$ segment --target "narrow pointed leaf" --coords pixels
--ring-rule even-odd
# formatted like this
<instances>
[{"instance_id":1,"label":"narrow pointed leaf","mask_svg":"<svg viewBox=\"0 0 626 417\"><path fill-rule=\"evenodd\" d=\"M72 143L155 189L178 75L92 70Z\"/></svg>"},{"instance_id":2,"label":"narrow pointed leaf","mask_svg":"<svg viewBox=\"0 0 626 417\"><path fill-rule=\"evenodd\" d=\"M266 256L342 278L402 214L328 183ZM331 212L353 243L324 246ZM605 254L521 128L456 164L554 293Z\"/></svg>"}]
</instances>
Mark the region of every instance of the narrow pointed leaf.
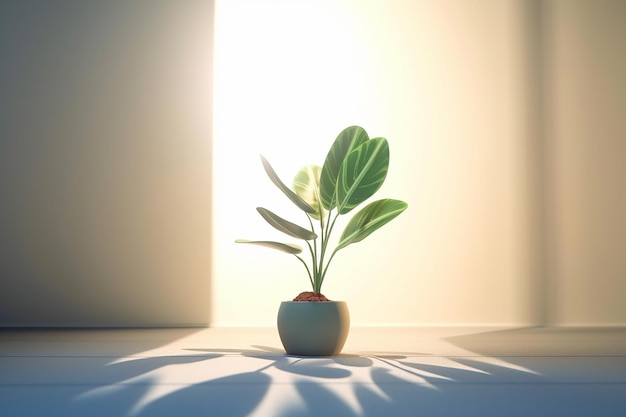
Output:
<instances>
[{"instance_id":1,"label":"narrow pointed leaf","mask_svg":"<svg viewBox=\"0 0 626 417\"><path fill-rule=\"evenodd\" d=\"M265 170L269 178L294 204L307 213L311 214L315 214L315 209L297 195L288 187L282 182L270 164L267 159L261 156L262 163Z\"/></svg>"},{"instance_id":2,"label":"narrow pointed leaf","mask_svg":"<svg viewBox=\"0 0 626 417\"><path fill-rule=\"evenodd\" d=\"M347 213L372 196L382 185L385 180L387 174L389 163L389 147L386 139L382 138L375 138L364 143L348 154L344 162L341 167L337 180L336 198L339 215Z\"/></svg>"},{"instance_id":3,"label":"narrow pointed leaf","mask_svg":"<svg viewBox=\"0 0 626 417\"><path fill-rule=\"evenodd\" d=\"M257 207L257 210L266 221L277 230L296 238L307 240L312 240L317 238L317 235L311 231L286 220L266 209L261 207Z\"/></svg>"},{"instance_id":4,"label":"narrow pointed leaf","mask_svg":"<svg viewBox=\"0 0 626 417\"><path fill-rule=\"evenodd\" d=\"M269 241L255 241L242 239L238 239L234 242L240 243L251 244L267 247L291 254L298 254L302 252L302 248L297 245L277 242Z\"/></svg>"},{"instance_id":5,"label":"narrow pointed leaf","mask_svg":"<svg viewBox=\"0 0 626 417\"><path fill-rule=\"evenodd\" d=\"M335 251L342 249L350 244L358 242L364 239L403 212L408 206L406 202L392 199L383 199L370 203L354 215L346 227L342 235Z\"/></svg>"},{"instance_id":6,"label":"narrow pointed leaf","mask_svg":"<svg viewBox=\"0 0 626 417\"><path fill-rule=\"evenodd\" d=\"M316 165L309 165L302 168L296 175L293 181L293 189L298 196L315 209L315 213L311 213L310 216L318 220L324 216L324 210L321 204L320 197L319 182L320 184L320 176L322 168Z\"/></svg>"},{"instance_id":7,"label":"narrow pointed leaf","mask_svg":"<svg viewBox=\"0 0 626 417\"><path fill-rule=\"evenodd\" d=\"M368 134L362 127L356 126L349 126L340 133L331 147L326 157L322 170L320 182L320 192L322 204L325 209L330 210L336 206L335 194L338 174L346 156L352 151L365 142L369 140Z\"/></svg>"}]
</instances>

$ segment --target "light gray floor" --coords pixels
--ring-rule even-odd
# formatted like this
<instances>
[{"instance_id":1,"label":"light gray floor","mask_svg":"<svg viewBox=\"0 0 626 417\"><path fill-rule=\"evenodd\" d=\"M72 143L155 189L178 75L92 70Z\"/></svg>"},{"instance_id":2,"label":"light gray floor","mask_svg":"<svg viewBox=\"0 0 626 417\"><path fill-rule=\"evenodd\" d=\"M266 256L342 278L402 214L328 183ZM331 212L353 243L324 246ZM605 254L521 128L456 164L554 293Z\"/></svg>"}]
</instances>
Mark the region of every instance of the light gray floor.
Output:
<instances>
[{"instance_id":1,"label":"light gray floor","mask_svg":"<svg viewBox=\"0 0 626 417\"><path fill-rule=\"evenodd\" d=\"M211 329L41 330L0 330L0 417L39 416L221 416L482 416L626 416L626 329L566 329L544 328L514 329L466 328L353 328L343 354L332 358L305 358L285 356L275 329L215 328Z\"/></svg>"}]
</instances>

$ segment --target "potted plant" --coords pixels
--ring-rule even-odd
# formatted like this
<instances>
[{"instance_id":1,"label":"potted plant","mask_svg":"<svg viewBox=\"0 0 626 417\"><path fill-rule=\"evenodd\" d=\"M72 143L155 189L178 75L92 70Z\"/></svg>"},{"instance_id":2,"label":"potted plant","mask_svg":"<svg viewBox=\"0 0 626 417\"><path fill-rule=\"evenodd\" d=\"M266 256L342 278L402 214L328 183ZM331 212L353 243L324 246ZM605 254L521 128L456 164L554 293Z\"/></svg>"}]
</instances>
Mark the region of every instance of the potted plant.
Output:
<instances>
[{"instance_id":1,"label":"potted plant","mask_svg":"<svg viewBox=\"0 0 626 417\"><path fill-rule=\"evenodd\" d=\"M347 305L344 301L330 301L320 292L331 262L337 253L351 244L359 242L403 212L407 207L407 202L391 199L382 199L371 202L358 211L347 223L338 241L330 246L330 239L338 217L349 213L370 198L382 185L386 177L389 164L389 147L386 138L369 138L363 127L351 126L340 132L330 149L322 166L308 165L299 170L295 176L292 189L284 184L266 159L261 157L263 166L270 179L306 216L308 227L303 227L284 219L267 209L258 206L257 211L272 227L294 238L304 240L310 256L306 259L301 256L302 247L294 244L262 240L251 240L237 239L238 243L255 244L279 250L295 256L305 266L312 289L299 294L294 300L281 303L277 322L280 337L287 354L324 356L339 354L347 338L350 320Z\"/></svg>"}]
</instances>

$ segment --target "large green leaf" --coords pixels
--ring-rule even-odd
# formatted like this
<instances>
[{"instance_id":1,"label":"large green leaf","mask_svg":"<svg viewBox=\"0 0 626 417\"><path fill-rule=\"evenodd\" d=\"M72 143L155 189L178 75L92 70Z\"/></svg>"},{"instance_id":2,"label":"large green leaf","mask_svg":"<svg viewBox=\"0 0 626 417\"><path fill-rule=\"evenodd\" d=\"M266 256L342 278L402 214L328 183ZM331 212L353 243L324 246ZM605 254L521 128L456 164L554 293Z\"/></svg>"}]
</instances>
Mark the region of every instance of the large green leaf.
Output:
<instances>
[{"instance_id":1,"label":"large green leaf","mask_svg":"<svg viewBox=\"0 0 626 417\"><path fill-rule=\"evenodd\" d=\"M349 153L341 167L337 178L336 201L339 214L343 214L347 213L369 198L382 186L387 174L389 163L389 147L386 139L382 138L376 138L365 142Z\"/></svg>"},{"instance_id":2,"label":"large green leaf","mask_svg":"<svg viewBox=\"0 0 626 417\"><path fill-rule=\"evenodd\" d=\"M277 242L269 241L254 241L242 239L238 239L234 242L240 243L251 244L267 247L291 254L298 254L302 252L302 248L297 245Z\"/></svg>"},{"instance_id":3,"label":"large green leaf","mask_svg":"<svg viewBox=\"0 0 626 417\"><path fill-rule=\"evenodd\" d=\"M257 210L266 221L276 229L293 237L306 240L312 240L317 238L317 235L313 232L300 226L286 220L266 209L261 207L257 207Z\"/></svg>"},{"instance_id":4,"label":"large green leaf","mask_svg":"<svg viewBox=\"0 0 626 417\"><path fill-rule=\"evenodd\" d=\"M302 210L309 214L313 214L317 211L297 195L288 187L282 182L270 164L267 159L261 156L262 163L265 170L268 176L273 183L295 204Z\"/></svg>"},{"instance_id":5,"label":"large green leaf","mask_svg":"<svg viewBox=\"0 0 626 417\"><path fill-rule=\"evenodd\" d=\"M407 203L403 201L391 199L383 199L370 203L354 215L346 227L342 235L335 251L342 249L350 244L358 242L364 239L372 233L396 217L408 207Z\"/></svg>"},{"instance_id":6,"label":"large green leaf","mask_svg":"<svg viewBox=\"0 0 626 417\"><path fill-rule=\"evenodd\" d=\"M320 190L321 200L324 208L328 210L332 209L337 206L335 195L338 174L346 156L352 151L365 142L369 140L368 134L362 127L356 126L350 126L342 131L338 136L328 152L322 170L320 182Z\"/></svg>"},{"instance_id":7,"label":"large green leaf","mask_svg":"<svg viewBox=\"0 0 626 417\"><path fill-rule=\"evenodd\" d=\"M296 175L293 181L293 188L296 194L315 209L315 213L310 214L312 218L319 219L324 216L324 210L321 204L320 197L320 190L319 188L320 178L322 167L315 165L309 165L302 168Z\"/></svg>"}]
</instances>

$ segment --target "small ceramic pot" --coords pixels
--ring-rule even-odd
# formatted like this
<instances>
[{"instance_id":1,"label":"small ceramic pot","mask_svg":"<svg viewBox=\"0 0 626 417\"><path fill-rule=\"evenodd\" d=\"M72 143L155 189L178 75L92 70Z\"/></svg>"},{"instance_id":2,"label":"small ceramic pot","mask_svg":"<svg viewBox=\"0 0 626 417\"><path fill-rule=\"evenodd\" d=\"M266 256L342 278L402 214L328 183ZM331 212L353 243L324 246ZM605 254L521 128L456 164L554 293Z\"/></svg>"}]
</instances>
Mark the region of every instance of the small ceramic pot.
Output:
<instances>
[{"instance_id":1,"label":"small ceramic pot","mask_svg":"<svg viewBox=\"0 0 626 417\"><path fill-rule=\"evenodd\" d=\"M314 302L286 301L281 303L278 314L277 323L280 338L287 354L302 356L328 356L340 354L348 335L350 324L350 318L347 303L342 301Z\"/></svg>"}]
</instances>

